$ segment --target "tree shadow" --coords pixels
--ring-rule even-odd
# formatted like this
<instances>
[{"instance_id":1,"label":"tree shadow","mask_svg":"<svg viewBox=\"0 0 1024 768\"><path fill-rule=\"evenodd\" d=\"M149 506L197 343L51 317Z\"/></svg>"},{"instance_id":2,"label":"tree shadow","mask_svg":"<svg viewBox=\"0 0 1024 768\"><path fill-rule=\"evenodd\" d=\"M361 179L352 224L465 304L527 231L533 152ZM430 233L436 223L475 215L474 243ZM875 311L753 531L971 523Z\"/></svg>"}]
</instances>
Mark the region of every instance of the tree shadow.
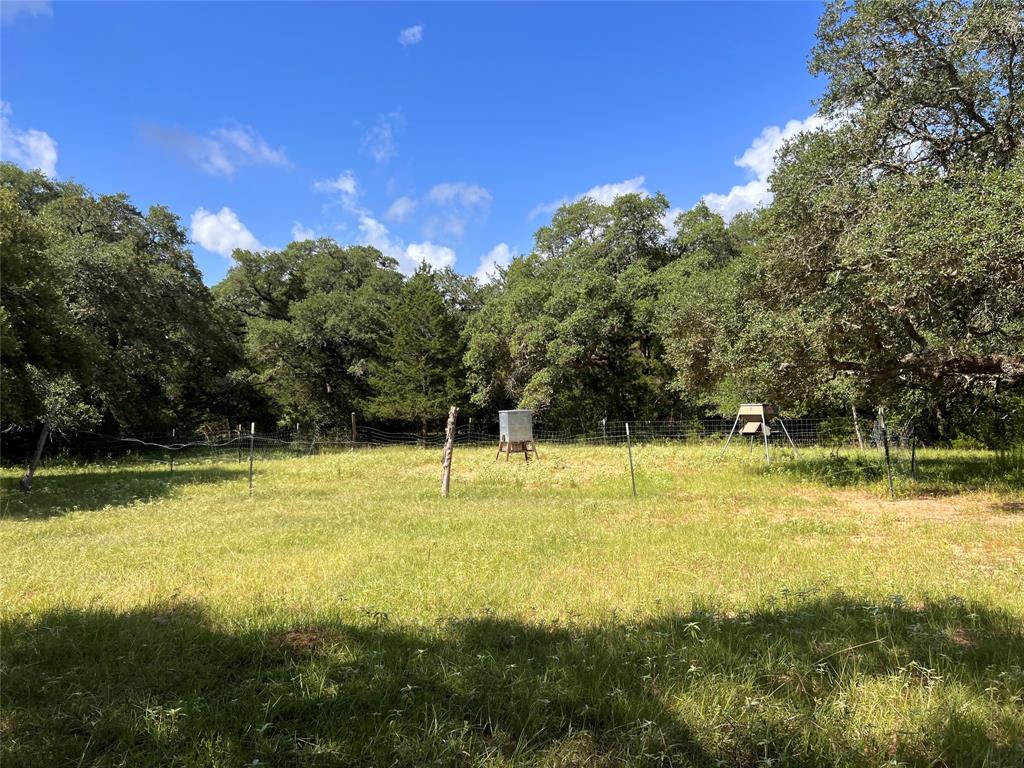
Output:
<instances>
[{"instance_id":1,"label":"tree shadow","mask_svg":"<svg viewBox=\"0 0 1024 768\"><path fill-rule=\"evenodd\" d=\"M965 455L960 452L936 453L932 452L919 454L916 459L916 467L912 470L909 454L905 451L892 459L894 481L900 485L900 489L913 495L945 496L971 491L987 491L1010 494L1024 494L1024 467L1019 458L995 452ZM882 455L874 452L854 452L849 454L835 453L824 455L805 456L776 462L761 471L794 475L833 487L860 487L887 482L887 470Z\"/></svg>"},{"instance_id":2,"label":"tree shadow","mask_svg":"<svg viewBox=\"0 0 1024 768\"><path fill-rule=\"evenodd\" d=\"M197 604L175 604L124 613L63 609L4 621L4 764L27 766L84 765L452 765L491 764L705 766L875 764L886 755L909 764L1020 765L1024 744L1011 736L1022 720L1004 716L1024 690L1024 628L1020 619L953 599L911 608L897 599L881 607L839 595L826 598L787 597L770 610L727 616L705 610L635 621L612 616L600 624L527 622L486 615L428 625L397 625L382 614L296 627L230 629L211 620ZM903 729L866 744L842 713L845 701L876 680L895 685L894 700L927 688L929 727L926 739L901 741ZM1003 708L1004 720L981 721L934 685L954 685Z\"/></svg>"},{"instance_id":3,"label":"tree shadow","mask_svg":"<svg viewBox=\"0 0 1024 768\"><path fill-rule=\"evenodd\" d=\"M64 471L49 472L42 470L37 474L30 492L19 491L17 477L4 477L0 483L0 519L24 519L35 520L63 515L73 511L92 511L170 496L178 488L187 485L236 481L244 485L248 470L245 466L190 464L165 466L151 465L92 465L72 472ZM245 486L240 484L240 493L245 493Z\"/></svg>"}]
</instances>

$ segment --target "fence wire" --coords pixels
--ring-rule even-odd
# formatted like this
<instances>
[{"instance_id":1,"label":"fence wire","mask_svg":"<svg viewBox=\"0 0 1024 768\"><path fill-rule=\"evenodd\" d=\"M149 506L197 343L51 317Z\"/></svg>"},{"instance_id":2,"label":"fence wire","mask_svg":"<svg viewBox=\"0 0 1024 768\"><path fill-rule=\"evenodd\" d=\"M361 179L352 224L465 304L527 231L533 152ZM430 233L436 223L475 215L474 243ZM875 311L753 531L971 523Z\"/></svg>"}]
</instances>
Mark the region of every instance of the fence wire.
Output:
<instances>
[{"instance_id":1,"label":"fence wire","mask_svg":"<svg viewBox=\"0 0 1024 768\"><path fill-rule=\"evenodd\" d=\"M245 459L251 451L255 457L306 456L391 446L412 446L441 449L446 435L442 430L423 433L385 430L371 425L358 424L356 431L303 433L295 429L252 433L235 430L215 434L207 433L187 435L148 433L125 436L80 432L65 441L64 450L70 455L93 460L135 459L168 463L210 459ZM646 421L628 422L633 443L723 443L734 426L734 419L715 418L687 421ZM625 445L627 438L625 421L603 421L586 431L534 429L535 440L542 445ZM785 421L789 436L797 446L826 445L831 439L822 419L803 418ZM460 446L496 446L499 438L496 424L479 425L471 422L457 426L454 443ZM772 428L768 442L773 447L788 447L787 435L780 429ZM763 436L757 435L757 446L763 445ZM733 441L739 446L740 437L738 432Z\"/></svg>"},{"instance_id":2,"label":"fence wire","mask_svg":"<svg viewBox=\"0 0 1024 768\"><path fill-rule=\"evenodd\" d=\"M219 461L244 462L274 458L303 457L405 445L441 451L445 440L444 431L415 432L386 430L374 425L358 424L354 430L306 433L297 429L253 433L237 430L186 435L159 433L120 435L80 432L57 440L56 450L68 458L96 462L158 463L173 471L175 465ZM870 420L801 418L784 420L785 430L772 422L767 441L773 469L806 471L824 481L839 484L915 477L918 442L913 423L885 423L882 419ZM634 447L645 444L681 444L704 445L724 453L727 438L737 424L734 418L710 418L685 421L632 421L627 424ZM604 420L585 430L551 430L537 424L533 434L538 445L626 446L627 422ZM497 446L499 440L497 423L468 421L456 427L455 440L457 446ZM766 449L764 435L744 436L737 430L728 446L730 454L762 457ZM822 448L806 461L796 451L810 447Z\"/></svg>"}]
</instances>

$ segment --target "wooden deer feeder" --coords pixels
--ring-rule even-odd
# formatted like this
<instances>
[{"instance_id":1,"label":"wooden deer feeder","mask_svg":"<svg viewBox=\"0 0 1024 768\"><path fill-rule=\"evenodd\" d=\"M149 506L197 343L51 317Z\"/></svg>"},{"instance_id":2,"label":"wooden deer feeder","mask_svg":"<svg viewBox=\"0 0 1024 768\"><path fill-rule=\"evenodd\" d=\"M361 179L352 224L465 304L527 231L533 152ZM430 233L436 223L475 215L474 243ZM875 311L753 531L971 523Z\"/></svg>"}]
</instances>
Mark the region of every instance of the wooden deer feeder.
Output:
<instances>
[{"instance_id":1,"label":"wooden deer feeder","mask_svg":"<svg viewBox=\"0 0 1024 768\"><path fill-rule=\"evenodd\" d=\"M761 403L740 405L734 424L724 447L720 455L724 454L738 428L741 435L750 437L750 451L752 452L754 442L758 435L762 437L765 450L766 461L770 464L769 438L772 432L773 425L777 425L786 437L795 455L797 451L794 443L775 405Z\"/></svg>"},{"instance_id":2,"label":"wooden deer feeder","mask_svg":"<svg viewBox=\"0 0 1024 768\"><path fill-rule=\"evenodd\" d=\"M532 410L505 410L499 411L499 443L496 461L504 450L508 462L511 452L522 453L528 463L531 450L536 458L537 452L533 432L533 423Z\"/></svg>"}]
</instances>

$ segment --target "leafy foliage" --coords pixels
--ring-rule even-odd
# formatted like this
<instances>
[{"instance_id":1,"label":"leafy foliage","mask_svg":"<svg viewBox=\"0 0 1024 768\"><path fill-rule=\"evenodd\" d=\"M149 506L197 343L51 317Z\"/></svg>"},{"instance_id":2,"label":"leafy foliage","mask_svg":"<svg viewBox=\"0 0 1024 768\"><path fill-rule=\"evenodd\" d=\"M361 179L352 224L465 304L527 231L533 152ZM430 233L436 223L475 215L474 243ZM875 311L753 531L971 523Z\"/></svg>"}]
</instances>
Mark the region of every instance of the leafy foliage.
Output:
<instances>
[{"instance_id":1,"label":"leafy foliage","mask_svg":"<svg viewBox=\"0 0 1024 768\"><path fill-rule=\"evenodd\" d=\"M461 403L466 395L462 365L463 349L461 337L462 321L459 308L466 295L467 284L452 272L435 273L424 264L402 286L390 318L390 332L382 358L372 369L371 383L376 393L369 405L371 412L385 419L419 423L425 433L429 422L442 419L450 405Z\"/></svg>"},{"instance_id":2,"label":"leafy foliage","mask_svg":"<svg viewBox=\"0 0 1024 768\"><path fill-rule=\"evenodd\" d=\"M538 230L535 250L530 256L515 261L504 275L501 288L470 322L467 360L475 402L482 406L515 403L547 413L548 420L558 423L590 423L601 418L649 416L672 409L676 398L664 387L670 375L661 360L659 340L655 328L655 310L659 287L655 273L673 259L662 220L669 206L664 196L644 197L634 194L622 196L606 207L586 199L559 209L550 226Z\"/></svg>"},{"instance_id":3,"label":"leafy foliage","mask_svg":"<svg viewBox=\"0 0 1024 768\"><path fill-rule=\"evenodd\" d=\"M237 372L238 377L252 383L277 405L282 419L288 423L304 422L318 428L347 423L349 413L362 405L371 394L369 379L372 367L380 360L389 327L389 310L401 288L401 276L394 270L395 264L375 249L361 246L343 247L328 238L291 243L285 250L258 253L235 251L236 264L215 291L219 304L235 312L246 355L246 368Z\"/></svg>"},{"instance_id":4,"label":"leafy foliage","mask_svg":"<svg viewBox=\"0 0 1024 768\"><path fill-rule=\"evenodd\" d=\"M48 417L58 429L104 419L126 429L143 430L202 421L225 407L229 388L224 378L235 351L186 246L187 239L175 216L157 205L144 215L122 195L96 197L74 183L52 181L4 163L0 191L3 209L2 249L3 259L3 417L6 424L25 425Z\"/></svg>"},{"instance_id":5,"label":"leafy foliage","mask_svg":"<svg viewBox=\"0 0 1024 768\"><path fill-rule=\"evenodd\" d=\"M592 427L598 419L668 419L731 410L739 400L774 401L786 409L823 414L886 405L944 440L965 437L1001 445L1024 426L1024 8L1011 0L918 3L887 0L832 0L821 17L809 69L826 80L819 106L826 124L785 144L770 182L773 199L764 209L725 221L701 203L668 222L669 202L661 195L625 194L606 206L586 198L564 206L536 234L532 252L513 261L495 283L482 286L451 271L421 270L406 280L377 249L323 239L292 243L281 251L238 252L226 279L211 291L202 284L177 218L159 205L142 214L124 195L94 196L82 187L3 165L0 171L0 239L4 274L0 312L0 417L4 429L46 421L61 429L99 421L128 431L258 419L325 429L345 425L350 411L423 426L455 404L485 409L532 407L550 427Z\"/></svg>"}]
</instances>

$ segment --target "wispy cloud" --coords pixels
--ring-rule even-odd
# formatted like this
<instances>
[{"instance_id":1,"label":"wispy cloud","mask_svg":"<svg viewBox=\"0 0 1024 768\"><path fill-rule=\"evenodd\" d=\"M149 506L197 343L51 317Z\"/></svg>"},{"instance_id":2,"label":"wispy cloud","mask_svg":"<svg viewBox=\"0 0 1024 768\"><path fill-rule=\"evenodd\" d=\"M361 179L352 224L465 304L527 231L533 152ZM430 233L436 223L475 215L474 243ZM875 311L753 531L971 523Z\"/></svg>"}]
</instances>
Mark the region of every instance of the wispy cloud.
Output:
<instances>
[{"instance_id":1,"label":"wispy cloud","mask_svg":"<svg viewBox=\"0 0 1024 768\"><path fill-rule=\"evenodd\" d=\"M141 129L147 138L165 149L183 158L190 164L206 174L231 178L240 167L256 165L287 166L289 161L283 148L273 148L252 126L236 125L214 129L204 134L199 134L178 128L171 128L145 123Z\"/></svg>"},{"instance_id":2,"label":"wispy cloud","mask_svg":"<svg viewBox=\"0 0 1024 768\"><path fill-rule=\"evenodd\" d=\"M230 257L235 249L258 251L265 248L239 219L233 210L225 206L218 213L213 213L200 206L191 216L191 239L205 249L219 254L225 257Z\"/></svg>"},{"instance_id":3,"label":"wispy cloud","mask_svg":"<svg viewBox=\"0 0 1024 768\"><path fill-rule=\"evenodd\" d=\"M3 0L0 4L0 21L6 24L12 23L22 16L53 16L53 10L51 0Z\"/></svg>"},{"instance_id":4,"label":"wispy cloud","mask_svg":"<svg viewBox=\"0 0 1024 768\"><path fill-rule=\"evenodd\" d=\"M596 186L571 198L564 197L554 201L537 205L528 213L528 219L532 220L541 215L550 215L563 205L580 200L586 197L601 205L610 205L617 197L627 194L637 193L645 196L650 193L643 187L646 178L643 175L617 182L604 184Z\"/></svg>"},{"instance_id":5,"label":"wispy cloud","mask_svg":"<svg viewBox=\"0 0 1024 768\"><path fill-rule=\"evenodd\" d=\"M423 198L433 208L433 214L426 221L424 230L427 237L433 237L438 234L443 233L457 238L462 237L469 223L485 217L492 200L490 192L484 187L478 184L460 181L436 183Z\"/></svg>"},{"instance_id":6,"label":"wispy cloud","mask_svg":"<svg viewBox=\"0 0 1024 768\"><path fill-rule=\"evenodd\" d=\"M726 194L708 193L703 199L710 209L719 213L728 221L737 214L769 204L772 199L769 178L775 167L777 154L785 142L803 132L816 130L831 125L830 121L819 115L813 115L803 120L790 120L783 126L767 126L735 162L736 166L746 169L753 178L744 184L734 186Z\"/></svg>"},{"instance_id":7,"label":"wispy cloud","mask_svg":"<svg viewBox=\"0 0 1024 768\"><path fill-rule=\"evenodd\" d=\"M423 39L423 25L418 24L404 29L400 33L398 37L398 42L403 46L409 46L419 44Z\"/></svg>"},{"instance_id":8,"label":"wispy cloud","mask_svg":"<svg viewBox=\"0 0 1024 768\"><path fill-rule=\"evenodd\" d=\"M358 203L360 189L354 173L350 170L345 170L333 179L323 179L314 181L313 186L314 191L336 196L344 209L350 212L357 213L363 212Z\"/></svg>"},{"instance_id":9,"label":"wispy cloud","mask_svg":"<svg viewBox=\"0 0 1024 768\"><path fill-rule=\"evenodd\" d=\"M492 198L488 190L481 185L461 182L443 182L435 185L428 191L426 198L433 202L444 205L455 203L463 206L470 207L489 204Z\"/></svg>"},{"instance_id":10,"label":"wispy cloud","mask_svg":"<svg viewBox=\"0 0 1024 768\"><path fill-rule=\"evenodd\" d=\"M404 222L412 213L415 209L417 205L416 201L408 196L401 196L393 201L384 215L385 219L398 222Z\"/></svg>"},{"instance_id":11,"label":"wispy cloud","mask_svg":"<svg viewBox=\"0 0 1024 768\"><path fill-rule=\"evenodd\" d=\"M309 240L317 239L317 233L312 229L303 225L301 222L295 221L292 227L291 232L293 242L299 242Z\"/></svg>"},{"instance_id":12,"label":"wispy cloud","mask_svg":"<svg viewBox=\"0 0 1024 768\"><path fill-rule=\"evenodd\" d=\"M398 149L394 134L405 125L405 119L401 109L396 109L386 115L379 116L375 124L364 133L361 140L362 149L366 152L378 163L386 163L398 155Z\"/></svg>"},{"instance_id":13,"label":"wispy cloud","mask_svg":"<svg viewBox=\"0 0 1024 768\"><path fill-rule=\"evenodd\" d=\"M7 160L29 170L38 169L48 176L55 177L58 157L58 144L47 132L35 129L20 130L11 124L8 115L12 114L8 103L0 101L0 159Z\"/></svg>"}]
</instances>

